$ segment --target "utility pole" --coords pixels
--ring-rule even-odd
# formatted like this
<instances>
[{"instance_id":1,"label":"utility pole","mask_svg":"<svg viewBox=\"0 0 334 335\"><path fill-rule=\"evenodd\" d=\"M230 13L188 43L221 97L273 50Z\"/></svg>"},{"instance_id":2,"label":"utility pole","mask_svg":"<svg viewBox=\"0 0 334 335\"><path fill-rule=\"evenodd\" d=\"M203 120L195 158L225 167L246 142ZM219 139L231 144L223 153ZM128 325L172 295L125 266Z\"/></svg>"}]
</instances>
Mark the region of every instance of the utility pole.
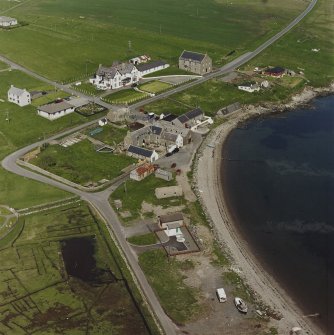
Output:
<instances>
[{"instance_id":1,"label":"utility pole","mask_svg":"<svg viewBox=\"0 0 334 335\"><path fill-rule=\"evenodd\" d=\"M9 122L10 122L9 113L7 109L6 111L6 121Z\"/></svg>"}]
</instances>

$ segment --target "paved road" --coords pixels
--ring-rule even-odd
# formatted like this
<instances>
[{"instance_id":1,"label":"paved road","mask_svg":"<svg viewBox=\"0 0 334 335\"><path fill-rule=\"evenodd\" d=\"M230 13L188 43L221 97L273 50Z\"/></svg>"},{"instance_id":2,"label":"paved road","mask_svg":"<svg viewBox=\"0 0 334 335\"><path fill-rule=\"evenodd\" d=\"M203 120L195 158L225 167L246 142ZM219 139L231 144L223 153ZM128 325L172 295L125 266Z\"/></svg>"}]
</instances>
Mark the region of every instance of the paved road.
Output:
<instances>
[{"instance_id":1,"label":"paved road","mask_svg":"<svg viewBox=\"0 0 334 335\"><path fill-rule=\"evenodd\" d=\"M144 274L139 266L135 255L130 248L125 239L122 226L116 214L111 207L108 201L109 194L117 187L113 185L101 192L93 193L84 192L28 170L26 170L16 164L17 159L35 147L45 142L81 129L88 125L85 124L63 132L46 140L32 144L13 153L6 157L2 162L2 166L7 170L24 177L39 181L77 195L92 205L102 216L114 234L144 294L152 309L155 313L164 331L168 335L173 335L178 333L177 328L164 312L156 296L148 283ZM317 0L312 0L308 8L280 32L252 52L247 53L217 71L195 81L155 97L136 104L130 107L133 109L140 107L150 102L158 100L204 82L210 79L230 72L239 66L247 62L273 43L290 30L308 14L316 4ZM47 79L11 61L4 57L0 56L0 59L12 67L20 70L51 85L53 85L71 94L79 95L92 101L92 97L88 97L71 89L70 88ZM103 103L106 108L113 108L114 106ZM87 124L97 122L92 121Z\"/></svg>"}]
</instances>

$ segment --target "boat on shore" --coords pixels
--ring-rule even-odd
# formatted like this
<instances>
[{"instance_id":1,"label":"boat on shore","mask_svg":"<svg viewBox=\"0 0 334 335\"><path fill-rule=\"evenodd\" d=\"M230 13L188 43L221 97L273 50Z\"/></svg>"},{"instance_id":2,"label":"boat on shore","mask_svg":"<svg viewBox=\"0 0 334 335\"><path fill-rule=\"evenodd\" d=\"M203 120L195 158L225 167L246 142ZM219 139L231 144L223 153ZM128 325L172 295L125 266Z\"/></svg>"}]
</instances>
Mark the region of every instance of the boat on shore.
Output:
<instances>
[{"instance_id":1,"label":"boat on shore","mask_svg":"<svg viewBox=\"0 0 334 335\"><path fill-rule=\"evenodd\" d=\"M239 297L235 297L234 302L237 309L242 313L246 314L248 310L248 308L245 302L240 298Z\"/></svg>"}]
</instances>

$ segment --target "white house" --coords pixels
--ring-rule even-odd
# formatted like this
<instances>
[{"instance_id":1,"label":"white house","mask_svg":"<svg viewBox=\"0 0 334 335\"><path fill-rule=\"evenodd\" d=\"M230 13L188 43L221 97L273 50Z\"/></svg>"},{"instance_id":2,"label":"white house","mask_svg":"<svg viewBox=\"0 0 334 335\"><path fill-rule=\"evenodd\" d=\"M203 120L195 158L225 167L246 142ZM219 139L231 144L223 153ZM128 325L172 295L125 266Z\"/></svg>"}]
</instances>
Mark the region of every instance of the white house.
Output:
<instances>
[{"instance_id":1,"label":"white house","mask_svg":"<svg viewBox=\"0 0 334 335\"><path fill-rule=\"evenodd\" d=\"M18 23L17 19L9 17L4 16L0 16L0 27L5 27L14 26L18 24Z\"/></svg>"},{"instance_id":2,"label":"white house","mask_svg":"<svg viewBox=\"0 0 334 335\"><path fill-rule=\"evenodd\" d=\"M46 105L39 106L37 110L38 114L39 115L52 121L59 118L69 114L75 111L75 107L66 102L62 101L62 102L46 104Z\"/></svg>"},{"instance_id":3,"label":"white house","mask_svg":"<svg viewBox=\"0 0 334 335\"><path fill-rule=\"evenodd\" d=\"M110 67L104 67L100 65L94 77L88 80L99 89L104 90L111 89L115 89L135 83L137 83L139 79L139 74L137 68L133 64L129 63L115 63Z\"/></svg>"},{"instance_id":4,"label":"white house","mask_svg":"<svg viewBox=\"0 0 334 335\"><path fill-rule=\"evenodd\" d=\"M243 84L245 85L240 85L239 84L238 89L241 90L252 93L256 91L260 91L260 88L258 84Z\"/></svg>"},{"instance_id":5,"label":"white house","mask_svg":"<svg viewBox=\"0 0 334 335\"><path fill-rule=\"evenodd\" d=\"M16 104L22 107L30 104L31 102L31 94L25 89L16 88L12 84L10 88L8 91L8 101Z\"/></svg>"},{"instance_id":6,"label":"white house","mask_svg":"<svg viewBox=\"0 0 334 335\"><path fill-rule=\"evenodd\" d=\"M150 150L135 146L131 145L130 145L127 151L127 155L138 159L143 159L152 163L152 162L156 161L159 157L158 153L154 150Z\"/></svg>"},{"instance_id":7,"label":"white house","mask_svg":"<svg viewBox=\"0 0 334 335\"><path fill-rule=\"evenodd\" d=\"M176 213L165 215L158 216L158 224L160 228L164 230L167 236L175 236L182 235L181 227L184 225L184 219L182 213L176 212Z\"/></svg>"},{"instance_id":8,"label":"white house","mask_svg":"<svg viewBox=\"0 0 334 335\"><path fill-rule=\"evenodd\" d=\"M94 77L88 80L99 89L103 90L112 89L116 89L121 87L130 85L139 82L140 78L145 75L165 68L170 65L162 61L154 61L149 63L143 63L134 65L133 63L119 63L115 62L111 67L104 67L100 65Z\"/></svg>"}]
</instances>

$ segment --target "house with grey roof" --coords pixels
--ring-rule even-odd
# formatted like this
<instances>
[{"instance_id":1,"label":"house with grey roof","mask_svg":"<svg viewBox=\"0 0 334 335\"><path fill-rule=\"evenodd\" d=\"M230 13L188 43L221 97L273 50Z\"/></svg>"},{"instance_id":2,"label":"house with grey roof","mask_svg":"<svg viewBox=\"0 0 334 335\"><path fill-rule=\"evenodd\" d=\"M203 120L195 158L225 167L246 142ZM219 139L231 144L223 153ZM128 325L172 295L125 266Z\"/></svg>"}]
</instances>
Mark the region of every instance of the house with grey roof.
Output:
<instances>
[{"instance_id":1,"label":"house with grey roof","mask_svg":"<svg viewBox=\"0 0 334 335\"><path fill-rule=\"evenodd\" d=\"M199 75L203 75L212 71L212 59L206 54L184 50L180 56L179 59L179 68Z\"/></svg>"},{"instance_id":2,"label":"house with grey roof","mask_svg":"<svg viewBox=\"0 0 334 335\"><path fill-rule=\"evenodd\" d=\"M189 128L195 125L196 125L196 121L200 121L203 119L204 115L203 111L199 108L196 108L183 114L178 117L172 121L172 124L181 127L185 127Z\"/></svg>"},{"instance_id":3,"label":"house with grey roof","mask_svg":"<svg viewBox=\"0 0 334 335\"><path fill-rule=\"evenodd\" d=\"M16 104L20 106L21 107L28 105L31 103L31 94L25 89L16 88L12 84L10 88L8 91L8 101Z\"/></svg>"},{"instance_id":4,"label":"house with grey roof","mask_svg":"<svg viewBox=\"0 0 334 335\"><path fill-rule=\"evenodd\" d=\"M44 105L38 107L37 110L38 115L39 115L52 121L59 118L69 114L75 111L75 107L72 105L64 101L60 101L62 102L55 102Z\"/></svg>"},{"instance_id":5,"label":"house with grey roof","mask_svg":"<svg viewBox=\"0 0 334 335\"><path fill-rule=\"evenodd\" d=\"M99 89L104 90L111 89L115 89L135 83L137 83L139 79L139 73L136 67L131 63L122 63L114 62L111 67L105 67L100 64L100 65L94 77L88 80Z\"/></svg>"},{"instance_id":6,"label":"house with grey roof","mask_svg":"<svg viewBox=\"0 0 334 335\"><path fill-rule=\"evenodd\" d=\"M133 157L137 159L145 160L152 163L152 162L156 161L159 157L159 156L155 150L149 150L141 147L130 145L127 150L127 154L128 156Z\"/></svg>"},{"instance_id":7,"label":"house with grey roof","mask_svg":"<svg viewBox=\"0 0 334 335\"><path fill-rule=\"evenodd\" d=\"M8 27L17 25L18 23L17 19L5 16L0 16L0 27Z\"/></svg>"}]
</instances>

